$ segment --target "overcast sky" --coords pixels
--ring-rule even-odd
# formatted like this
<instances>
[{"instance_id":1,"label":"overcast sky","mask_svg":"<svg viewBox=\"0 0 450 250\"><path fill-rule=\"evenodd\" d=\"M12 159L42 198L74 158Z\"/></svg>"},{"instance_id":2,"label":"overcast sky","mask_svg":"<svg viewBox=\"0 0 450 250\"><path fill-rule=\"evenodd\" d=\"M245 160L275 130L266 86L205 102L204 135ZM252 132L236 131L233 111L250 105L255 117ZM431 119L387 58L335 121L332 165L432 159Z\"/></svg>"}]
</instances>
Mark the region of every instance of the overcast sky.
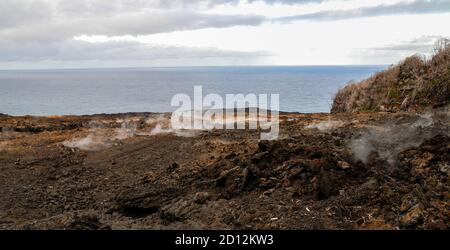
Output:
<instances>
[{"instance_id":1,"label":"overcast sky","mask_svg":"<svg viewBox=\"0 0 450 250\"><path fill-rule=\"evenodd\" d=\"M212 0L0 0L0 69L21 68L76 68L99 67L182 66L256 65L337 65L360 64L391 64L415 53L430 54L434 43L440 37L450 37L450 0Z\"/></svg>"}]
</instances>

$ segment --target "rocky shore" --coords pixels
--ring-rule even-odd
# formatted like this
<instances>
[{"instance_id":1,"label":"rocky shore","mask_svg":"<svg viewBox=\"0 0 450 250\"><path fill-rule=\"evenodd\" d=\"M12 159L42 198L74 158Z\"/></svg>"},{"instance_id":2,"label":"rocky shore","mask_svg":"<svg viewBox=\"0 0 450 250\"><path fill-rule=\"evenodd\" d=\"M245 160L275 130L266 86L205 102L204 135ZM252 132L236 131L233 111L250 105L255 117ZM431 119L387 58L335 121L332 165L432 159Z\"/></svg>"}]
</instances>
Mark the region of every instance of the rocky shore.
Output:
<instances>
[{"instance_id":1,"label":"rocky shore","mask_svg":"<svg viewBox=\"0 0 450 250\"><path fill-rule=\"evenodd\" d=\"M258 130L175 131L168 128L168 115L150 114L131 114L58 117L0 117L0 228L5 229L450 229L450 168L449 109L442 108L424 113L391 113L281 114L280 140L260 141Z\"/></svg>"}]
</instances>

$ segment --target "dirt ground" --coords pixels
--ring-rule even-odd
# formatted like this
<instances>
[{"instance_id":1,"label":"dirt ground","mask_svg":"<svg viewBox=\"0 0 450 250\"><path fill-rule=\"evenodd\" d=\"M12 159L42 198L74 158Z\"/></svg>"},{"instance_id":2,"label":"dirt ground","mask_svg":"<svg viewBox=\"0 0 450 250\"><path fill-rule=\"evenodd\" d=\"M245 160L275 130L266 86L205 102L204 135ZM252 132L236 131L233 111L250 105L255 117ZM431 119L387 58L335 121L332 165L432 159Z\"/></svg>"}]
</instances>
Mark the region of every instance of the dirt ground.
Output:
<instances>
[{"instance_id":1,"label":"dirt ground","mask_svg":"<svg viewBox=\"0 0 450 250\"><path fill-rule=\"evenodd\" d=\"M167 128L167 116L152 113L58 117L16 117L0 116L0 229L450 229L450 126L448 110L424 114L402 113L319 114L281 114L280 139L272 141L259 141L260 131L251 130L174 131Z\"/></svg>"}]
</instances>

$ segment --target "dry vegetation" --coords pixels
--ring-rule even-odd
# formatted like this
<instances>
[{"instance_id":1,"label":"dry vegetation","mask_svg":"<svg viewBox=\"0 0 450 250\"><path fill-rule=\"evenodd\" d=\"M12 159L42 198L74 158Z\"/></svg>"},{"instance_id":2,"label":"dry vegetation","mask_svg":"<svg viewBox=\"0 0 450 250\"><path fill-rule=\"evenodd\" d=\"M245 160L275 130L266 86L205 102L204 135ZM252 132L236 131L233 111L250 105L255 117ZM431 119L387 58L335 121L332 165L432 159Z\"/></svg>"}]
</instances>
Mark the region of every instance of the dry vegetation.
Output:
<instances>
[{"instance_id":1,"label":"dry vegetation","mask_svg":"<svg viewBox=\"0 0 450 250\"><path fill-rule=\"evenodd\" d=\"M422 56L416 55L406 58L403 62L377 74L361 82L348 85L337 93L332 109L332 113L345 112L390 111L403 111L422 110L428 107L439 107L447 105L450 99L450 40L446 39L439 40L435 47L435 54L432 58L428 60Z\"/></svg>"}]
</instances>

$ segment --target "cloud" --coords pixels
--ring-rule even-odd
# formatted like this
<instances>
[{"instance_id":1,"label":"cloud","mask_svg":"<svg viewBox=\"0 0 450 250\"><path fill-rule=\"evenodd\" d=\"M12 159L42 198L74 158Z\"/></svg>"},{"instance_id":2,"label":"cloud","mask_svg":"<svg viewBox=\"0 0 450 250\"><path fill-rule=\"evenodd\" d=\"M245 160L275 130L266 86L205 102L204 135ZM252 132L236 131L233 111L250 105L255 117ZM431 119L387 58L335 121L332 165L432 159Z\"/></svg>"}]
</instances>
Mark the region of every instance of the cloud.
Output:
<instances>
[{"instance_id":1,"label":"cloud","mask_svg":"<svg viewBox=\"0 0 450 250\"><path fill-rule=\"evenodd\" d=\"M338 10L330 10L272 19L261 15L234 15L206 14L203 10L219 4L238 4L239 0L174 0L170 1L156 0L75 0L1 0L0 5L0 37L18 42L39 41L45 43L49 41L64 40L81 35L104 35L108 36L143 35L209 28L224 28L236 26L258 26L268 22L288 22L304 20L334 20L385 15L402 14L416 14L450 12L450 0L438 0L430 1L422 0L354 9ZM261 0L268 4L300 4L310 2L324 2L320 0L305 0L301 1L289 0ZM254 0L247 0L247 2L261 2Z\"/></svg>"},{"instance_id":2,"label":"cloud","mask_svg":"<svg viewBox=\"0 0 450 250\"><path fill-rule=\"evenodd\" d=\"M283 4L292 5L296 4L315 3L319 3L329 1L331 0L248 0L246 1L250 3L257 2L263 2L267 4Z\"/></svg>"},{"instance_id":3,"label":"cloud","mask_svg":"<svg viewBox=\"0 0 450 250\"><path fill-rule=\"evenodd\" d=\"M385 5L379 5L371 7L365 7L354 9L321 11L313 13L283 17L275 19L274 21L289 22L303 20L328 21L357 18L389 15L408 14L418 14L441 13L450 12L450 0L417 0L410 2L405 1L393 4Z\"/></svg>"},{"instance_id":4,"label":"cloud","mask_svg":"<svg viewBox=\"0 0 450 250\"><path fill-rule=\"evenodd\" d=\"M0 37L18 41L25 41L29 40L46 42L60 39L63 40L81 35L99 35L114 36L131 35L135 36L169 32L210 28L224 28L236 26L258 26L268 22L288 22L304 20L334 20L385 15L402 14L418 14L450 12L450 0L436 0L430 1L422 0L354 9L338 10L330 10L272 19L261 15L247 15L237 14L233 15L207 14L202 11L212 5L227 4L238 4L239 0L174 0L170 1L156 0L80 0L76 1L70 0L1 0L0 5ZM320 0L305 0L301 1L289 0L261 0L268 4L300 4L310 2L324 2ZM247 0L247 2L261 2L256 0Z\"/></svg>"},{"instance_id":5,"label":"cloud","mask_svg":"<svg viewBox=\"0 0 450 250\"><path fill-rule=\"evenodd\" d=\"M393 44L389 44L381 47L371 48L374 50L390 52L413 53L430 54L432 51L437 40L441 38L440 36L422 36L408 41L404 41L399 43Z\"/></svg>"},{"instance_id":6,"label":"cloud","mask_svg":"<svg viewBox=\"0 0 450 250\"><path fill-rule=\"evenodd\" d=\"M226 57L255 58L267 56L267 53L258 51L254 52L228 51L210 48L172 47L134 42L122 42L90 43L73 39L81 35L123 36L134 36L213 28L226 28L238 26L258 26L268 23L281 23L305 20L319 21L399 14L420 14L450 12L450 0L406 1L393 4L351 9L330 10L272 19L264 15L236 14L214 14L208 10L218 5L236 5L237 9L242 1L236 0L74 0L0 0L0 62L13 61L62 60L147 60L178 57L197 58L203 57L216 58ZM269 4L282 4L287 5L328 2L323 0L244 0L249 3L262 2ZM425 48L418 44L399 44L421 51ZM391 50L398 49L403 51L401 47L392 47Z\"/></svg>"},{"instance_id":7,"label":"cloud","mask_svg":"<svg viewBox=\"0 0 450 250\"><path fill-rule=\"evenodd\" d=\"M395 62L400 58L404 58L418 53L426 56L430 56L433 52L434 46L437 40L441 38L440 36L421 36L410 40L402 41L397 43L387 44L383 46L377 47L365 48L353 49L353 57L370 64L382 64L382 62L388 61Z\"/></svg>"},{"instance_id":8,"label":"cloud","mask_svg":"<svg viewBox=\"0 0 450 250\"><path fill-rule=\"evenodd\" d=\"M79 61L93 60L102 61L125 60L144 61L167 60L181 58L188 60L194 58L256 58L267 56L266 52L257 51L253 52L244 51L222 50L211 48L197 48L181 46L167 46L134 42L117 42L91 43L74 39L81 35L95 35L116 36L131 35L135 36L206 28L221 28L239 25L259 25L265 21L265 17L252 15L228 15L206 14L201 12L201 4L208 4L209 1L197 0L193 1L125 0L75 0L1 0L0 5L0 61L4 62L69 61ZM232 4L233 1L215 1Z\"/></svg>"},{"instance_id":9,"label":"cloud","mask_svg":"<svg viewBox=\"0 0 450 250\"><path fill-rule=\"evenodd\" d=\"M52 12L51 6L48 2L44 1L35 1L13 0L2 0L0 3L0 29L11 28L22 26L22 25L31 23L38 20L47 21L51 18L49 14Z\"/></svg>"},{"instance_id":10,"label":"cloud","mask_svg":"<svg viewBox=\"0 0 450 250\"><path fill-rule=\"evenodd\" d=\"M180 14L176 12L185 12L190 13L201 12L219 5L237 5L243 1L237 0L75 0L2 0L0 3L0 29L5 28L19 27L25 24L30 24L37 22L64 20L74 21L82 19L90 19L97 18L101 19L119 16L142 15L153 15L153 11L169 11ZM315 2L324 2L321 0L247 0L248 3L261 2L268 4L299 4ZM229 19L236 19L235 15L228 15Z\"/></svg>"},{"instance_id":11,"label":"cloud","mask_svg":"<svg viewBox=\"0 0 450 250\"><path fill-rule=\"evenodd\" d=\"M17 3L13 3L7 0L7 2L1 2L0 9L0 18L5 21L0 21L0 36L4 39L14 40L18 42L33 41L40 41L44 43L57 40L63 40L81 35L104 35L108 36L137 35L146 35L176 31L191 30L207 28L221 28L237 26L256 26L262 24L266 19L265 17L256 15L228 15L206 14L201 12L189 10L168 10L146 9L132 11L125 7L124 11L118 11L119 8L110 6L109 8L99 6L95 7L91 6L85 11L81 4L79 15L66 14L76 12L76 7L73 6L63 10L56 8L45 15L39 11L35 12L29 12L33 5L28 4L24 4L19 8L17 12L11 11L17 7ZM53 9L48 5L44 5L43 9ZM26 1L18 1L23 3Z\"/></svg>"},{"instance_id":12,"label":"cloud","mask_svg":"<svg viewBox=\"0 0 450 250\"><path fill-rule=\"evenodd\" d=\"M10 43L0 41L0 57L2 61L39 61L43 60L64 61L71 61L94 60L100 61L119 60L155 60L166 59L189 58L245 58L266 57L271 55L263 51L254 51L246 52L227 50L222 50L214 48L198 48L179 46L173 46L151 45L137 42L123 41L116 41L93 43L72 39L61 42L56 42L44 44L30 43L18 47Z\"/></svg>"}]
</instances>

